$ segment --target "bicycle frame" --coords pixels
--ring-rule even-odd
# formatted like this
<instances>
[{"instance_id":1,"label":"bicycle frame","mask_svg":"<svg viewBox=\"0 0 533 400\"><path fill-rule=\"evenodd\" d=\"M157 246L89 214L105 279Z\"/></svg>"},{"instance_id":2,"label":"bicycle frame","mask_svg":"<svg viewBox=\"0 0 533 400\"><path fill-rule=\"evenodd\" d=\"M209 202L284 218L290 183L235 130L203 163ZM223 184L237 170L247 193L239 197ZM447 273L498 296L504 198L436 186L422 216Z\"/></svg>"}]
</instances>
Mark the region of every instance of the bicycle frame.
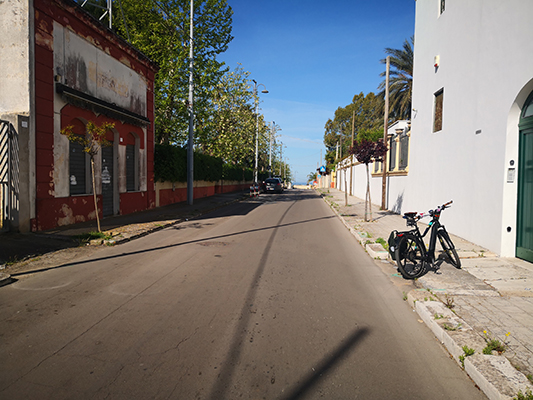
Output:
<instances>
[{"instance_id":1,"label":"bicycle frame","mask_svg":"<svg viewBox=\"0 0 533 400\"><path fill-rule=\"evenodd\" d=\"M439 218L441 209L436 211L431 211L427 214L421 214L410 222L408 218L408 225L415 227L412 230L400 233L399 232L399 236L407 232L415 234L419 239L424 248L424 261L434 266L435 260L435 253L437 237L437 232L440 230L444 230L444 226L440 224ZM417 224L418 220L428 215L432 216L432 220L428 223L427 227L422 235ZM431 230L429 245L427 248L423 239L427 234Z\"/></svg>"}]
</instances>

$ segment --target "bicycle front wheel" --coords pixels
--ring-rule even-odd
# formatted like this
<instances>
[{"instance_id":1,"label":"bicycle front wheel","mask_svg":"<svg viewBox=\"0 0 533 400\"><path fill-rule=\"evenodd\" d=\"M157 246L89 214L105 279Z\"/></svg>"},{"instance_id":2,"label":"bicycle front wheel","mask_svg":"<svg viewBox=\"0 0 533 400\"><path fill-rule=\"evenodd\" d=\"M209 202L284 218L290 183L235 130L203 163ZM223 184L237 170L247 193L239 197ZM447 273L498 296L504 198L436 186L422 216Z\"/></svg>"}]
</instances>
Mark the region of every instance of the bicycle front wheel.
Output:
<instances>
[{"instance_id":1,"label":"bicycle front wheel","mask_svg":"<svg viewBox=\"0 0 533 400\"><path fill-rule=\"evenodd\" d=\"M448 234L445 230L440 230L436 233L442 248L449 262L456 268L461 268L461 262L454 245L450 238Z\"/></svg>"},{"instance_id":2,"label":"bicycle front wheel","mask_svg":"<svg viewBox=\"0 0 533 400\"><path fill-rule=\"evenodd\" d=\"M395 256L399 271L405 279L414 279L422 275L425 271L425 247L418 237L406 232L400 240L396 251L395 252Z\"/></svg>"}]
</instances>

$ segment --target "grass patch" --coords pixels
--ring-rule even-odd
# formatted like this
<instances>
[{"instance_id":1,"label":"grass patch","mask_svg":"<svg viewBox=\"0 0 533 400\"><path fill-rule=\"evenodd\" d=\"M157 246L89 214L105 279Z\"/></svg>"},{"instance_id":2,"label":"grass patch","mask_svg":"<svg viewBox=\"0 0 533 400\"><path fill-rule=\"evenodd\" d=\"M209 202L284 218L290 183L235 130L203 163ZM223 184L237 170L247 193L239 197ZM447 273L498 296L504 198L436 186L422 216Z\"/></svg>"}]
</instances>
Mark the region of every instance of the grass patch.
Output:
<instances>
[{"instance_id":1,"label":"grass patch","mask_svg":"<svg viewBox=\"0 0 533 400\"><path fill-rule=\"evenodd\" d=\"M384 249L388 251L389 247L388 243L382 238L380 237L376 239L376 243L378 243L382 245Z\"/></svg>"},{"instance_id":2,"label":"grass patch","mask_svg":"<svg viewBox=\"0 0 533 400\"><path fill-rule=\"evenodd\" d=\"M518 396L513 397L513 400L533 400L533 393L529 389L524 393L521 392L523 391L519 391L517 395Z\"/></svg>"},{"instance_id":3,"label":"grass patch","mask_svg":"<svg viewBox=\"0 0 533 400\"><path fill-rule=\"evenodd\" d=\"M84 244L96 239L108 240L112 239L112 236L103 232L91 231L93 232L83 233L85 234L76 235L75 237L80 243Z\"/></svg>"},{"instance_id":4,"label":"grass patch","mask_svg":"<svg viewBox=\"0 0 533 400\"><path fill-rule=\"evenodd\" d=\"M464 364L465 358L469 356L474 355L475 351L475 350L465 345L465 346L462 347L464 354L460 356L459 357L459 361L460 359L463 368L464 368Z\"/></svg>"}]
</instances>

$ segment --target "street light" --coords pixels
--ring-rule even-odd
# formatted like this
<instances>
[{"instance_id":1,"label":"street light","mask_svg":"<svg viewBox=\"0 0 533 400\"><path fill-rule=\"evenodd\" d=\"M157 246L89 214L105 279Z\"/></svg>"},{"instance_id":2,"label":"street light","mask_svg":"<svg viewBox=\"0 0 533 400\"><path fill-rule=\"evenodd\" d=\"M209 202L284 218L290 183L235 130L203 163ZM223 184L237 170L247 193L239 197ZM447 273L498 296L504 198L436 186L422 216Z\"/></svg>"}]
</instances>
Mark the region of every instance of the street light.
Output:
<instances>
[{"instance_id":1,"label":"street light","mask_svg":"<svg viewBox=\"0 0 533 400\"><path fill-rule=\"evenodd\" d=\"M258 86L263 86L265 90L262 90L262 93L269 93L264 84L257 84L256 80L252 80L254 83L254 87L253 92L255 100L256 125L255 151L255 157L254 178L254 182L258 182L258 141L259 129L258 106L258 102L259 100L257 90Z\"/></svg>"}]
</instances>

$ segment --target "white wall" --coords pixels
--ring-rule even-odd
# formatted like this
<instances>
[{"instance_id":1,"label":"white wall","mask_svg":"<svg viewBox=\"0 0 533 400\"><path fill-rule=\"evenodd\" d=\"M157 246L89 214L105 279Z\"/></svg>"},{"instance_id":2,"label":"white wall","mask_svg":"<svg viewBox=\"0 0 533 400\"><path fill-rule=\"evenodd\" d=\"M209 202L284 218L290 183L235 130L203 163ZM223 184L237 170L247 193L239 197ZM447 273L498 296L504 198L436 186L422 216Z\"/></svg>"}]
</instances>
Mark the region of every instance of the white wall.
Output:
<instances>
[{"instance_id":1,"label":"white wall","mask_svg":"<svg viewBox=\"0 0 533 400\"><path fill-rule=\"evenodd\" d=\"M30 42L29 9L28 0L7 0L0 3L0 114L23 114L27 115L30 111Z\"/></svg>"},{"instance_id":2,"label":"white wall","mask_svg":"<svg viewBox=\"0 0 533 400\"><path fill-rule=\"evenodd\" d=\"M438 17L438 0L425 0L416 2L415 53L412 121L409 175L405 191L404 208L423 211L453 199L455 205L441 217L451 232L505 256L514 256L516 224L516 183L506 183L506 174L510 160L518 161L518 114L527 96L533 76L533 49L531 16L533 12L533 2L518 0L475 0L446 2L446 11ZM444 87L443 130L433 134L434 93ZM440 55L440 67L434 68L435 55ZM507 227L511 227L511 233L507 233Z\"/></svg>"}]
</instances>

